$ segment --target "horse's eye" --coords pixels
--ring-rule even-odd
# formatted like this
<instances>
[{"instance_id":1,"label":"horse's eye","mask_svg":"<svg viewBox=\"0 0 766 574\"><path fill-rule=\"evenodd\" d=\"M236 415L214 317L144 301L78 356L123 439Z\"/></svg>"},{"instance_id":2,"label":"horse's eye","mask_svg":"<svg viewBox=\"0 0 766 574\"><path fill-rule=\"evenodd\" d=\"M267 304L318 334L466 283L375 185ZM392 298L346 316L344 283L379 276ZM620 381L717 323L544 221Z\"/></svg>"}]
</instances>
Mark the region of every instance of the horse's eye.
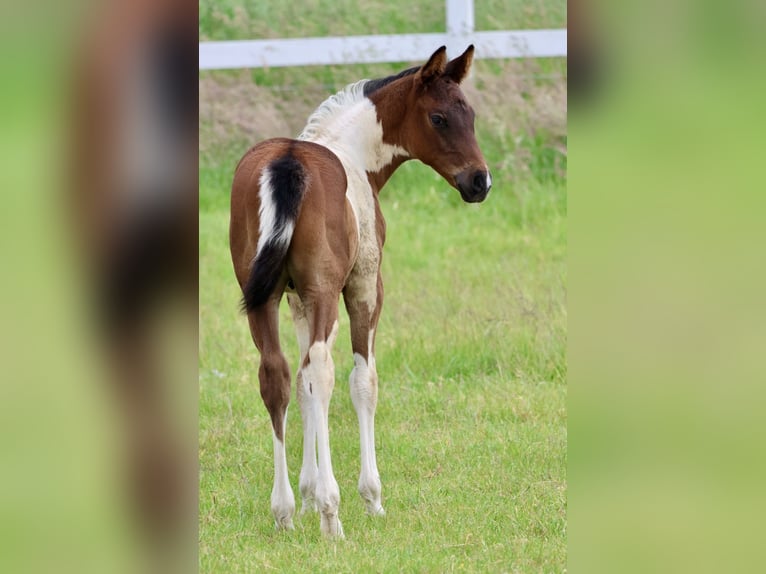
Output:
<instances>
[{"instance_id":1,"label":"horse's eye","mask_svg":"<svg viewBox=\"0 0 766 574\"><path fill-rule=\"evenodd\" d=\"M443 115L439 114L433 114L430 116L430 120L433 126L439 128L446 127L447 123L446 119Z\"/></svg>"}]
</instances>

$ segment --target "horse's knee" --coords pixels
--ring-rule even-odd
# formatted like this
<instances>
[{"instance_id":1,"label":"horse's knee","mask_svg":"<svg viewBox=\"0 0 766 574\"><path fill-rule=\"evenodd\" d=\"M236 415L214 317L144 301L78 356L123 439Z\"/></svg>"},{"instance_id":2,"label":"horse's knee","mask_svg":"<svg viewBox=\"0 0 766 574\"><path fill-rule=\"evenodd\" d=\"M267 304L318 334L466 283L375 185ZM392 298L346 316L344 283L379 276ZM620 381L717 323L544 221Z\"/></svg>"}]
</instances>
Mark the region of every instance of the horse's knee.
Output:
<instances>
[{"instance_id":1,"label":"horse's knee","mask_svg":"<svg viewBox=\"0 0 766 574\"><path fill-rule=\"evenodd\" d=\"M334 386L334 365L329 346L324 342L317 342L312 345L309 350L306 363L303 369L302 382L304 387L303 392L313 397L316 397L322 400L328 400L332 393Z\"/></svg>"},{"instance_id":2,"label":"horse's knee","mask_svg":"<svg viewBox=\"0 0 766 574\"><path fill-rule=\"evenodd\" d=\"M378 388L378 379L375 367L374 362L369 363L360 355L356 354L354 357L354 366L349 378L349 384L352 402L357 410L364 408L369 411L374 413L377 402Z\"/></svg>"}]
</instances>

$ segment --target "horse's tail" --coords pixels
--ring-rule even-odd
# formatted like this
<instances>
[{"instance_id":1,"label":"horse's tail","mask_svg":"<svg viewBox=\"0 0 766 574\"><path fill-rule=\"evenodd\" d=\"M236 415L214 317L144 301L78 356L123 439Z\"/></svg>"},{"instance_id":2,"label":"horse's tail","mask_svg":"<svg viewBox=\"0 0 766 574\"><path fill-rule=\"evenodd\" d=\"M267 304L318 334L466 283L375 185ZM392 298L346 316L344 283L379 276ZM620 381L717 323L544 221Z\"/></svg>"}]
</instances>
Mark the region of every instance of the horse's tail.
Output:
<instances>
[{"instance_id":1,"label":"horse's tail","mask_svg":"<svg viewBox=\"0 0 766 574\"><path fill-rule=\"evenodd\" d=\"M270 163L261 175L259 196L260 200L259 218L260 222L260 237L248 280L243 289L242 309L249 312L264 304L275 290L283 272L286 258L300 210L307 183L306 173L302 164L292 155L288 154Z\"/></svg>"}]
</instances>

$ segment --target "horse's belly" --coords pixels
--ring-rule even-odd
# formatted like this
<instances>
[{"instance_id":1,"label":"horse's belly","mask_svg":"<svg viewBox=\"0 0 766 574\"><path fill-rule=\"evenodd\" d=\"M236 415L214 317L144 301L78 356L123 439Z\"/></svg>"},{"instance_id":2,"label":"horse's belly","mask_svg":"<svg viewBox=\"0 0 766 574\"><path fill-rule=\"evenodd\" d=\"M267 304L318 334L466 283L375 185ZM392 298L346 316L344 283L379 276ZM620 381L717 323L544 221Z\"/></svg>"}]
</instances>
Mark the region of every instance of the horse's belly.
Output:
<instances>
[{"instance_id":1,"label":"horse's belly","mask_svg":"<svg viewBox=\"0 0 766 574\"><path fill-rule=\"evenodd\" d=\"M380 261L380 250L378 238L376 232L376 219L375 199L365 173L363 177L354 173L347 173L348 179L347 199L351 206L356 220L359 243L358 252L352 273L365 276L372 275L376 280Z\"/></svg>"}]
</instances>

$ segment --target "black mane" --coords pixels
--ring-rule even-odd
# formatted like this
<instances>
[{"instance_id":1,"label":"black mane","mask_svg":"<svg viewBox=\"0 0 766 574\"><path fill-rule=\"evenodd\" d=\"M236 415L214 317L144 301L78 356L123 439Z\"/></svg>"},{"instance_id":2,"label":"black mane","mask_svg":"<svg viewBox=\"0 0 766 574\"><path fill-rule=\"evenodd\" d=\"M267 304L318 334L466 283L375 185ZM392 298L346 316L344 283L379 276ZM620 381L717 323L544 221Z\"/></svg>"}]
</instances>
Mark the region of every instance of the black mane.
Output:
<instances>
[{"instance_id":1,"label":"black mane","mask_svg":"<svg viewBox=\"0 0 766 574\"><path fill-rule=\"evenodd\" d=\"M399 79L413 74L419 70L421 66L416 66L405 70L395 75L389 76L385 78L370 80L364 86L363 92L365 97L366 97L385 86Z\"/></svg>"}]
</instances>

